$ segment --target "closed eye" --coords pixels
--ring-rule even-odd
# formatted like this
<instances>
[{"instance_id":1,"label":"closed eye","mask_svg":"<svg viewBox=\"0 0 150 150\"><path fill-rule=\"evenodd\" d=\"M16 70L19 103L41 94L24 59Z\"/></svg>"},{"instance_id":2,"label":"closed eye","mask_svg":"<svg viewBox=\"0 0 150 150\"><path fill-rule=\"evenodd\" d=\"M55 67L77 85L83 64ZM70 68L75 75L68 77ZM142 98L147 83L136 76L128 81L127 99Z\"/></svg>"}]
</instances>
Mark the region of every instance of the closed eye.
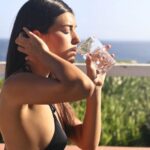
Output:
<instances>
[{"instance_id":1,"label":"closed eye","mask_svg":"<svg viewBox=\"0 0 150 150\"><path fill-rule=\"evenodd\" d=\"M74 27L71 25L64 25L62 28L62 32L66 34L68 34L74 30Z\"/></svg>"},{"instance_id":2,"label":"closed eye","mask_svg":"<svg viewBox=\"0 0 150 150\"><path fill-rule=\"evenodd\" d=\"M66 34L69 34L71 32L71 28L68 26L66 26L62 28L62 32Z\"/></svg>"}]
</instances>

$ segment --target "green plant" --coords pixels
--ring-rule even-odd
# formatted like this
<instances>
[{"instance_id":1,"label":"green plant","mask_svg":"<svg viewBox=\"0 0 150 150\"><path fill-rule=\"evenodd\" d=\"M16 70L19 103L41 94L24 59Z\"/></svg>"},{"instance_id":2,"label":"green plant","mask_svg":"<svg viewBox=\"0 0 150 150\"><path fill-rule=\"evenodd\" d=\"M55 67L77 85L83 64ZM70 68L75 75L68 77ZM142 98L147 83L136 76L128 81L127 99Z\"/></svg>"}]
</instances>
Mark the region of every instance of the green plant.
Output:
<instances>
[{"instance_id":1,"label":"green plant","mask_svg":"<svg viewBox=\"0 0 150 150\"><path fill-rule=\"evenodd\" d=\"M146 121L146 117L149 112L150 108L150 85L149 78L141 77L110 77L106 78L105 84L103 88L102 101L102 132L100 145L112 145L133 146L145 145L147 144L143 142L142 137L141 127ZM82 120L83 118L85 107L85 101L81 101L74 104L73 105L77 114Z\"/></svg>"},{"instance_id":2,"label":"green plant","mask_svg":"<svg viewBox=\"0 0 150 150\"><path fill-rule=\"evenodd\" d=\"M0 79L0 89L2 87L4 80L5 79Z\"/></svg>"}]
</instances>

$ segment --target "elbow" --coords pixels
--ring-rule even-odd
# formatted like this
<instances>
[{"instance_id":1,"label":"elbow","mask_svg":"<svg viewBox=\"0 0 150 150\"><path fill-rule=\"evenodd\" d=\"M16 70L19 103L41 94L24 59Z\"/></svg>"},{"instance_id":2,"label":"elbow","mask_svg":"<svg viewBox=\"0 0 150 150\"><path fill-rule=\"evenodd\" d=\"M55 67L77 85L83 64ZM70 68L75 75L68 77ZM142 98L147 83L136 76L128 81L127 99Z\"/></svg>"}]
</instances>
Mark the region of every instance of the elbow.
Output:
<instances>
[{"instance_id":1,"label":"elbow","mask_svg":"<svg viewBox=\"0 0 150 150\"><path fill-rule=\"evenodd\" d=\"M95 87L94 83L89 79L87 77L86 80L77 79L70 82L64 82L63 80L64 85L63 83L63 87L64 91L68 91L69 89L69 95L74 95L74 99L76 100L83 99L89 97L93 94Z\"/></svg>"}]
</instances>

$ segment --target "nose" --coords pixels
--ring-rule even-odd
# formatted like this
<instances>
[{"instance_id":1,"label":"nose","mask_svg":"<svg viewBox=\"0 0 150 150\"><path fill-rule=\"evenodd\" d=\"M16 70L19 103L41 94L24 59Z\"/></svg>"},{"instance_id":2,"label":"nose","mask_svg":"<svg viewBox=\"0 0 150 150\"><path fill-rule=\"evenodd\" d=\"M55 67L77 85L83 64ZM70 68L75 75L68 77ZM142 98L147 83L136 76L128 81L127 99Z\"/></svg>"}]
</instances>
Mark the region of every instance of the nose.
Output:
<instances>
[{"instance_id":1,"label":"nose","mask_svg":"<svg viewBox=\"0 0 150 150\"><path fill-rule=\"evenodd\" d=\"M80 39L77 33L78 32L73 32L72 39L72 43L73 45L77 45L80 41Z\"/></svg>"}]
</instances>

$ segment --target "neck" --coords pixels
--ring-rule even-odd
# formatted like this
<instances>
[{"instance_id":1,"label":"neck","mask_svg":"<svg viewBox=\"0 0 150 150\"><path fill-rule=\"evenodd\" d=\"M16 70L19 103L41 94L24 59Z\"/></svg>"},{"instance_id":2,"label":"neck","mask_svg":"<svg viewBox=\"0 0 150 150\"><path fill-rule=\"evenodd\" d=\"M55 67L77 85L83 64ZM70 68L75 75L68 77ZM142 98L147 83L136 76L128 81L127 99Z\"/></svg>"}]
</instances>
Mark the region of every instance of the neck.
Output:
<instances>
[{"instance_id":1,"label":"neck","mask_svg":"<svg viewBox=\"0 0 150 150\"><path fill-rule=\"evenodd\" d=\"M48 70L44 67L37 64L30 63L29 65L31 69L31 71L35 74L45 77L48 77L50 73L50 70Z\"/></svg>"}]
</instances>

